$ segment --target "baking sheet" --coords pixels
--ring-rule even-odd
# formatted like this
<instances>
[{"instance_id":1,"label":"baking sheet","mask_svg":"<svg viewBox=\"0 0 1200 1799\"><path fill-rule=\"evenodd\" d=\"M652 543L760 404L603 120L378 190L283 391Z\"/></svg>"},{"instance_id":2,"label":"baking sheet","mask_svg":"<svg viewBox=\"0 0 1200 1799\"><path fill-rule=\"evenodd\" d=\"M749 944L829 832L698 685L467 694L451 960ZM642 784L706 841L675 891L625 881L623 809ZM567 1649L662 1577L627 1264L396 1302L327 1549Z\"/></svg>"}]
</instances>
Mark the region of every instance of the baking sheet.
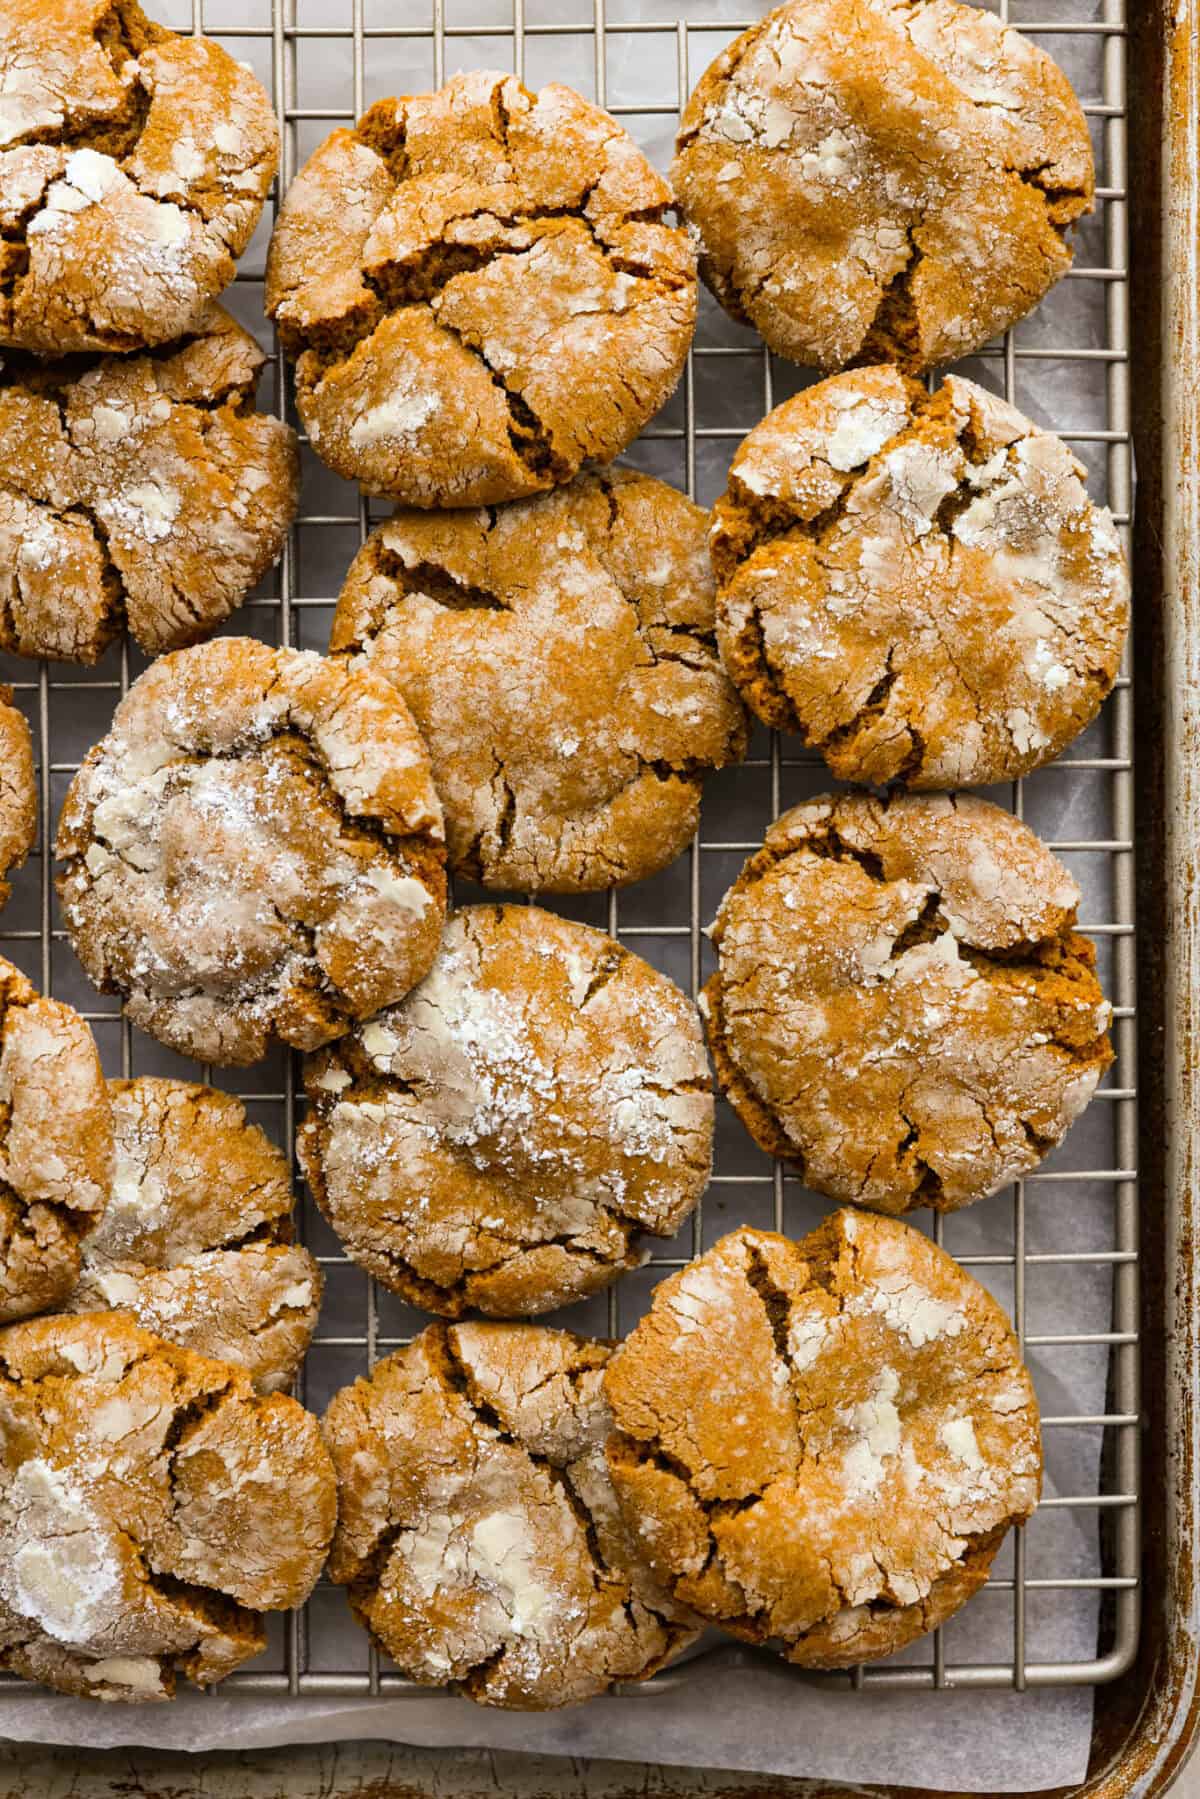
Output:
<instances>
[{"instance_id":1,"label":"baking sheet","mask_svg":"<svg viewBox=\"0 0 1200 1799\"><path fill-rule=\"evenodd\" d=\"M368 1737L660 1761L946 1788L1033 1788L1081 1779L1090 1742L1093 1689L1087 1685L1029 1691L922 1691L809 1679L764 1655L722 1647L640 1689L543 1718L492 1713L440 1694L332 1695L320 1683L357 1678L366 1687L377 1671L338 1591L320 1587L301 1626L273 1619L270 1648L247 1672L271 1693L235 1680L213 1695L186 1694L170 1708L100 1707L0 1686L0 1733L12 1738L95 1747L131 1743L198 1749ZM943 1241L1020 1319L1044 1414L1065 1419L1127 1412L1128 1391L1114 1397L1110 1361L1134 1351L1100 1342L1038 1343L1038 1338L1111 1332L1114 1290L1130 1240L1128 1183L1129 1101L1098 1099L1036 1180L944 1221ZM706 793L699 846L662 875L622 894L548 904L606 929L686 986L707 975L712 953L698 933L776 810L830 785L821 765L758 731L747 767L714 777ZM1022 1634L1025 1661L1065 1671L1104 1653L1099 1589L1034 1584L1114 1577L1099 1526L1118 1510L1046 1504L1025 1531L1022 1618L1013 1591L1015 1539L1005 1545L990 1586L946 1627L937 1650L919 1643L888 1663L924 1680L989 1667L1001 1680ZM732 0L611 0L603 12L577 0L526 0L523 73L532 86L554 77L596 93L595 19L607 17L606 99L660 167L669 160L673 108L681 73L692 83L749 9ZM515 66L512 0L447 0L441 56L420 0L297 0L300 27L346 26L347 36L297 41L291 110L318 113L424 87L459 68ZM1100 500L1123 485L1122 400L1108 351L1122 343L1122 284L1102 275L1063 281L1006 347L960 366L1072 440ZM1060 765L992 794L1057 844L1083 889L1082 921L1099 927L1100 968L1109 994L1131 1003L1122 782L1128 785L1128 692L1119 693ZM810 375L772 360L705 297L690 380L634 447L629 459L712 502L741 433ZM668 1265L706 1247L739 1221L803 1233L829 1208L771 1169L724 1104L718 1114L716 1178L698 1219L616 1290L550 1320L606 1335L628 1330ZM287 568L228 627L277 641L286 616L301 647L325 648L331 605L364 523L355 494L306 453L302 515ZM20 875L0 923L0 948L41 984L91 1014L108 1071L198 1076L198 1069L121 1026L112 1003L93 994L64 940L41 940L45 871L40 856ZM106 728L121 686L141 665L115 648L97 671L0 662L49 749L51 814L55 817L74 764ZM332 1258L319 1338L307 1364L303 1396L313 1409L426 1319ZM1046 1429L1047 1500L1129 1492L1115 1427L1064 1424ZM1061 30L1037 39L1066 67L1085 103L1112 101L1117 37ZM294 1090L285 1060L276 1056L253 1070L217 1071L217 1083L247 1095L252 1117L285 1143ZM271 85L274 58L269 0L207 0L204 26L258 29L225 39ZM1112 0L1010 0L1011 19L1077 26L1114 16ZM227 303L267 343L259 280L268 228L264 222ZM1106 201L1078 235L1077 268L1109 270L1116 200ZM1100 183L1113 188L1112 123L1102 110L1092 117ZM1110 1091L1133 1089L1131 1024L1122 1019ZM301 117L294 122L293 169L336 121ZM303 1235L317 1254L337 1259L337 1242L306 1201ZM167 22L188 29L194 10L186 3L156 9ZM1069 1264L1036 1259L1067 1254L1110 1258ZM654 18L664 29L638 33L622 27ZM270 373L259 403L275 402Z\"/></svg>"}]
</instances>

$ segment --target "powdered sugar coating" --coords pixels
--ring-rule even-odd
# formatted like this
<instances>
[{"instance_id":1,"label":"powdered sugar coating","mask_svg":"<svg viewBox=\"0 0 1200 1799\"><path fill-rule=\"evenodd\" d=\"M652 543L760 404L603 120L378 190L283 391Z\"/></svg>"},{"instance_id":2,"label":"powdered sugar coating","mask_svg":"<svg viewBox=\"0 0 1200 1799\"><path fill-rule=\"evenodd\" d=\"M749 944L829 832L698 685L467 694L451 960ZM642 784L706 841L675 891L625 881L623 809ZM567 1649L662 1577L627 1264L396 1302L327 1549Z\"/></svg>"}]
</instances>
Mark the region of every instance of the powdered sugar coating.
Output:
<instances>
[{"instance_id":1,"label":"powdered sugar coating","mask_svg":"<svg viewBox=\"0 0 1200 1799\"><path fill-rule=\"evenodd\" d=\"M636 1555L616 1507L602 1452L610 1423L600 1384L608 1347L561 1332L523 1325L435 1325L334 1398L322 1424L339 1480L339 1521L328 1568L334 1581L346 1585L357 1617L410 1678L426 1684L451 1684L483 1704L537 1710L574 1703L604 1691L614 1681L646 1678L691 1638L693 1621L658 1588Z\"/></svg>"},{"instance_id":2,"label":"powdered sugar coating","mask_svg":"<svg viewBox=\"0 0 1200 1799\"><path fill-rule=\"evenodd\" d=\"M1073 929L1079 892L1067 872L1024 825L999 808L970 795L877 799L857 794L815 799L781 816L723 901L712 931L721 962L705 990L707 1027L719 1081L756 1142L799 1166L808 1185L837 1199L898 1213L927 1204L948 1211L985 1196L1036 1166L1087 1104L1112 1055L1106 1033L1111 1014L1095 976L1095 948Z\"/></svg>"},{"instance_id":3,"label":"powdered sugar coating","mask_svg":"<svg viewBox=\"0 0 1200 1799\"><path fill-rule=\"evenodd\" d=\"M169 1341L247 1369L260 1393L288 1387L315 1330L323 1282L315 1257L292 1240L292 1195L287 1159L246 1116L243 1104L232 1095L188 1082L144 1077L109 1083L115 1130L115 1162L111 1196L102 1221L83 1241L80 1281L62 1308L73 1313L117 1309L131 1312L145 1328Z\"/></svg>"},{"instance_id":4,"label":"powdered sugar coating","mask_svg":"<svg viewBox=\"0 0 1200 1799\"><path fill-rule=\"evenodd\" d=\"M1040 1491L1041 1451L1037 1402L1008 1320L987 1293L926 1237L897 1221L840 1212L800 1242L743 1227L658 1287L652 1308L609 1362L604 1384L617 1428L607 1450L613 1483L633 1540L675 1599L741 1637L775 1643L792 1662L814 1667L848 1666L890 1653L944 1621L983 1583L1006 1528L1033 1512Z\"/></svg>"},{"instance_id":5,"label":"powdered sugar coating","mask_svg":"<svg viewBox=\"0 0 1200 1799\"><path fill-rule=\"evenodd\" d=\"M141 677L118 708L108 737L90 753L67 793L56 848L65 865L59 883L68 930L88 974L103 989L124 994L128 1016L168 1045L200 1060L242 1064L262 1056L270 1036L312 1050L407 991L428 969L439 941L445 903L441 813L421 738L395 689L369 669L245 639L226 638L161 658Z\"/></svg>"},{"instance_id":6,"label":"powdered sugar coating","mask_svg":"<svg viewBox=\"0 0 1200 1799\"><path fill-rule=\"evenodd\" d=\"M406 1000L376 1016L305 1066L311 1110L297 1144L312 1190L352 1257L415 1303L454 1318L469 1306L500 1317L540 1312L598 1290L639 1260L638 1232L673 1235L701 1195L710 1170L713 1104L699 1023L693 1007L670 981L605 935L535 908L477 906L452 916L432 970Z\"/></svg>"},{"instance_id":7,"label":"powdered sugar coating","mask_svg":"<svg viewBox=\"0 0 1200 1799\"><path fill-rule=\"evenodd\" d=\"M235 609L279 555L298 500L299 474L295 435L284 422L253 411L254 392L266 355L219 306L204 307L185 342L155 356L105 356L83 371L74 359L47 362L8 354L0 371L0 452L6 472L0 499L0 648L20 654L94 663L124 623L147 655L184 646L207 634Z\"/></svg>"},{"instance_id":8,"label":"powdered sugar coating","mask_svg":"<svg viewBox=\"0 0 1200 1799\"><path fill-rule=\"evenodd\" d=\"M289 189L271 245L266 305L296 363L297 405L316 450L336 471L404 504L425 507L492 504L569 481L585 460L607 461L626 446L674 388L684 365L696 310L695 260L685 233L664 223L671 191L612 117L557 83L532 93L503 72L477 71L456 75L436 93L378 101L351 131L337 130L316 150Z\"/></svg>"},{"instance_id":9,"label":"powdered sugar coating","mask_svg":"<svg viewBox=\"0 0 1200 1799\"><path fill-rule=\"evenodd\" d=\"M67 1004L41 997L17 968L0 959L0 1324L58 1306L72 1289L80 1268L80 1239L103 1214L111 1184L113 1152L111 1111L95 1044L87 1024Z\"/></svg>"},{"instance_id":10,"label":"powdered sugar coating","mask_svg":"<svg viewBox=\"0 0 1200 1799\"><path fill-rule=\"evenodd\" d=\"M0 1460L0 1666L68 1692L112 1700L168 1700L181 1673L202 1686L216 1682L265 1644L260 1612L301 1604L315 1582L332 1534L336 1504L334 1476L314 1419L288 1397L256 1397L244 1372L163 1343L122 1314L35 1320L0 1332L0 1399L7 1425Z\"/></svg>"},{"instance_id":11,"label":"powdered sugar coating","mask_svg":"<svg viewBox=\"0 0 1200 1799\"><path fill-rule=\"evenodd\" d=\"M701 274L733 316L751 321L779 354L832 371L855 361L898 360L914 371L964 356L1024 316L1071 264L1067 230L1093 203L1094 174L1087 122L1064 76L1045 52L985 10L950 0L790 0L738 37L703 74L683 114L671 177L699 249Z\"/></svg>"},{"instance_id":12,"label":"powdered sugar coating","mask_svg":"<svg viewBox=\"0 0 1200 1799\"><path fill-rule=\"evenodd\" d=\"M0 15L0 219L6 239L0 251L0 342L56 355L79 350L129 350L175 338L191 330L205 304L226 286L258 220L277 162L277 134L270 99L250 71L210 38L181 37L147 20L134 0L5 0Z\"/></svg>"},{"instance_id":13,"label":"powdered sugar coating","mask_svg":"<svg viewBox=\"0 0 1200 1799\"><path fill-rule=\"evenodd\" d=\"M799 733L842 779L934 789L1015 779L1057 756L1096 714L1118 671L1129 618L1129 574L1111 514L1088 500L1084 470L1061 441L973 383L951 375L933 396L890 366L838 375L787 400L749 434L732 462L728 490L715 509L711 546L720 584L718 630L723 660L747 702L766 723Z\"/></svg>"},{"instance_id":14,"label":"powdered sugar coating","mask_svg":"<svg viewBox=\"0 0 1200 1799\"><path fill-rule=\"evenodd\" d=\"M452 868L497 889L560 892L603 888L652 875L680 854L696 828L702 777L708 770L739 760L745 746L745 716L715 653L714 586L707 551L705 514L672 487L629 470L609 469L536 499L493 511L399 512L372 534L350 568L332 628L331 647L359 653L399 688L426 738L445 809Z\"/></svg>"}]
</instances>

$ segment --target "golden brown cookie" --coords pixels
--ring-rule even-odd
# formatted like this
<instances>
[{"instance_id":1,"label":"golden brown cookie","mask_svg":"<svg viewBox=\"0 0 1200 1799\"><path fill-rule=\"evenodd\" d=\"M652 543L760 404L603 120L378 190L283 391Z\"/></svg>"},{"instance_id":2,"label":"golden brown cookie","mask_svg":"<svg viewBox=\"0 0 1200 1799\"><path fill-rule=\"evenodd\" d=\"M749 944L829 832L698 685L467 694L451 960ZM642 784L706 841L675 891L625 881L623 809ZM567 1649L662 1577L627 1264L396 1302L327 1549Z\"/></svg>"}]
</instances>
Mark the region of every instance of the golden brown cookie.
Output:
<instances>
[{"instance_id":1,"label":"golden brown cookie","mask_svg":"<svg viewBox=\"0 0 1200 1799\"><path fill-rule=\"evenodd\" d=\"M10 351L0 367L0 452L5 472L0 498L0 650L91 664L124 625L148 656L189 644L208 634L237 607L280 554L298 501L299 469L294 433L283 422L254 411L254 394L266 355L219 305L205 308L185 341L155 355L102 357L85 366L76 357L47 362Z\"/></svg>"},{"instance_id":2,"label":"golden brown cookie","mask_svg":"<svg viewBox=\"0 0 1200 1799\"><path fill-rule=\"evenodd\" d=\"M1071 265L1069 228L1093 206L1094 168L1086 119L1064 75L1044 52L984 9L950 0L790 0L736 38L703 75L683 114L671 178L699 248L701 275L732 316L753 324L778 354L831 371L856 361L896 360L913 372L969 354L1028 313Z\"/></svg>"},{"instance_id":3,"label":"golden brown cookie","mask_svg":"<svg viewBox=\"0 0 1200 1799\"><path fill-rule=\"evenodd\" d=\"M167 1700L180 1675L208 1687L266 1646L261 1612L302 1604L320 1573L337 1514L334 1474L314 1418L288 1397L255 1395L246 1372L162 1342L121 1312L39 1319L0 1332L0 1401L6 1425L0 1459L0 1666L68 1693L108 1700Z\"/></svg>"},{"instance_id":4,"label":"golden brown cookie","mask_svg":"<svg viewBox=\"0 0 1200 1799\"><path fill-rule=\"evenodd\" d=\"M173 339L191 331L204 304L227 286L260 215L277 163L277 132L271 103L254 75L211 38L179 36L147 19L134 0L0 0L0 342L54 355L83 350L128 350Z\"/></svg>"},{"instance_id":5,"label":"golden brown cookie","mask_svg":"<svg viewBox=\"0 0 1200 1799\"><path fill-rule=\"evenodd\" d=\"M58 831L59 887L68 932L85 969L101 991L120 992L130 1020L182 1054L222 1064L253 1062L273 1038L311 1051L409 990L429 968L439 943L446 899L441 813L421 738L395 688L369 669L240 638L224 638L161 658L138 680L117 709L110 734L90 752L66 795Z\"/></svg>"},{"instance_id":6,"label":"golden brown cookie","mask_svg":"<svg viewBox=\"0 0 1200 1799\"><path fill-rule=\"evenodd\" d=\"M304 1078L312 1110L299 1136L298 1151L315 1196L351 1257L411 1302L454 1318L470 1307L498 1316L539 1313L597 1291L640 1260L639 1231L672 1236L698 1201L710 1173L713 1102L699 1019L674 983L599 931L524 906L476 906L452 916L432 970L412 993L307 1062Z\"/></svg>"},{"instance_id":7,"label":"golden brown cookie","mask_svg":"<svg viewBox=\"0 0 1200 1799\"><path fill-rule=\"evenodd\" d=\"M80 1240L102 1216L111 1186L113 1159L112 1113L95 1044L86 1022L67 1004L40 996L14 965L0 959L0 1324L58 1306L73 1289L80 1270Z\"/></svg>"},{"instance_id":8,"label":"golden brown cookie","mask_svg":"<svg viewBox=\"0 0 1200 1799\"><path fill-rule=\"evenodd\" d=\"M892 1653L941 1623L983 1584L1006 1529L1032 1514L1039 1496L1042 1463L1037 1399L1008 1320L990 1295L927 1237L898 1221L842 1210L801 1241L742 1227L657 1287L652 1308L609 1362L604 1383L617 1430L607 1450L610 1472L630 1535L676 1601L749 1641L773 1643L791 1661L809 1667L844 1667Z\"/></svg>"},{"instance_id":9,"label":"golden brown cookie","mask_svg":"<svg viewBox=\"0 0 1200 1799\"><path fill-rule=\"evenodd\" d=\"M408 1677L430 1685L448 1684L480 1703L530 1711L574 1703L602 1692L615 1681L645 1679L691 1639L695 1622L666 1596L632 1551L605 1468L604 1445L610 1424L601 1384L609 1347L535 1325L436 1324L333 1399L322 1426L337 1471L340 1515L328 1566L362 1623Z\"/></svg>"},{"instance_id":10,"label":"golden brown cookie","mask_svg":"<svg viewBox=\"0 0 1200 1799\"><path fill-rule=\"evenodd\" d=\"M83 1242L81 1279L62 1310L86 1312L116 1308L131 1313L147 1329L169 1341L246 1369L260 1393L286 1388L293 1379L315 1330L323 1282L317 1260L292 1238L292 1195L287 1158L247 1117L240 1099L215 1089L177 1080L144 1077L108 1083L114 1118L115 1162L112 1192L103 1219Z\"/></svg>"},{"instance_id":11,"label":"golden brown cookie","mask_svg":"<svg viewBox=\"0 0 1200 1799\"><path fill-rule=\"evenodd\" d=\"M722 658L745 700L765 723L800 734L840 779L929 789L1013 780L1057 756L1095 716L1117 673L1129 619L1129 576L1111 514L1088 500L1085 471L1061 441L985 390L951 375L934 396L892 366L837 375L788 399L749 434L733 460L727 492L715 508L712 547L719 582L718 629Z\"/></svg>"},{"instance_id":12,"label":"golden brown cookie","mask_svg":"<svg viewBox=\"0 0 1200 1799\"><path fill-rule=\"evenodd\" d=\"M12 890L6 874L23 865L36 840L37 832L37 791L30 729L24 716L14 703L13 688L0 683L0 906L6 902Z\"/></svg>"},{"instance_id":13,"label":"golden brown cookie","mask_svg":"<svg viewBox=\"0 0 1200 1799\"><path fill-rule=\"evenodd\" d=\"M713 576L707 562L707 515L673 488L630 470L608 470L541 498L498 510L398 514L375 531L352 563L335 616L330 645L361 654L400 689L426 739L445 812L452 869L499 890L568 892L622 885L655 873L679 856L696 830L703 774L741 758L746 742L746 718L716 655Z\"/></svg>"},{"instance_id":14,"label":"golden brown cookie","mask_svg":"<svg viewBox=\"0 0 1200 1799\"><path fill-rule=\"evenodd\" d=\"M509 74L479 71L456 75L437 93L378 101L352 130L338 129L316 150L288 191L274 234L267 269L266 305L296 366L297 406L315 449L336 472L410 506L484 505L533 493L570 479L587 459L607 461L623 449L670 395L682 371L694 327L697 293L694 256L685 233L664 223L672 192L615 120L568 88L553 83L534 95Z\"/></svg>"},{"instance_id":15,"label":"golden brown cookie","mask_svg":"<svg viewBox=\"0 0 1200 1799\"><path fill-rule=\"evenodd\" d=\"M1068 873L1026 826L996 806L969 795L877 799L856 793L815 799L781 816L723 901L711 932L721 958L702 1000L718 1079L742 1121L762 1148L795 1164L809 1188L895 1214L922 1206L951 1211L989 1194L1036 1166L1084 1108L1113 1057L1105 1031L1112 1013L1096 978L1094 945L1073 929L1080 892Z\"/></svg>"}]
</instances>

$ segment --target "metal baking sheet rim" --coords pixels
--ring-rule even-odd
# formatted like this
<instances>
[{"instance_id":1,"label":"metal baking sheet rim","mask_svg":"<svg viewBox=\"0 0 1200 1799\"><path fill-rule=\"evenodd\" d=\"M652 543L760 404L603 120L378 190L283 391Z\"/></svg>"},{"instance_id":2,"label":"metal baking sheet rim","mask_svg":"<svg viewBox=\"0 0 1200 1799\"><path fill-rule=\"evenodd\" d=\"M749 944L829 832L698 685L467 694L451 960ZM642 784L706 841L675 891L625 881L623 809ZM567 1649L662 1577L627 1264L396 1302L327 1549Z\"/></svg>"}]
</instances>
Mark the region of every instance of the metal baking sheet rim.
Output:
<instances>
[{"instance_id":1,"label":"metal baking sheet rim","mask_svg":"<svg viewBox=\"0 0 1200 1799\"><path fill-rule=\"evenodd\" d=\"M1200 1217L1200 5L1197 0L1135 0L1130 35L1131 105L1135 123L1129 181L1138 203L1133 221L1134 431L1139 487L1133 572L1147 629L1135 647L1136 759L1147 790L1139 858L1141 1065L1146 1078L1140 1124L1143 1213L1143 1383L1147 1420L1142 1572L1146 1596L1141 1644L1133 1666L1106 1693L1094 1726L1092 1768L1077 1799L1151 1799L1170 1790L1200 1732L1200 1292L1197 1227ZM812 1794L849 1794L850 1788L813 1784Z\"/></svg>"}]
</instances>

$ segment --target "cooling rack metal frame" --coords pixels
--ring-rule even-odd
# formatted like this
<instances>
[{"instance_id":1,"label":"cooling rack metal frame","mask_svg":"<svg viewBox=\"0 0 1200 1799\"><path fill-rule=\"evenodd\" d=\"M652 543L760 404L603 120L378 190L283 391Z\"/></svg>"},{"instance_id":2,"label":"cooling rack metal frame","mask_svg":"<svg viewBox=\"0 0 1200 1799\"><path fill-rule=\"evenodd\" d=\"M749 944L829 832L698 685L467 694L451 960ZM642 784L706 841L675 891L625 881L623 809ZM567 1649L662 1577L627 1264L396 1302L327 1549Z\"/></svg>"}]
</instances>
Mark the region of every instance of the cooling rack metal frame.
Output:
<instances>
[{"instance_id":1,"label":"cooling rack metal frame","mask_svg":"<svg viewBox=\"0 0 1200 1799\"><path fill-rule=\"evenodd\" d=\"M1109 1394L1101 1414L1047 1416L1046 1431L1103 1428L1106 1448L1095 1491L1054 1495L1046 1506L1104 1515L1104 1572L1083 1580L1029 1575L1023 1536L1017 1532L1010 1574L990 1582L990 1592L1012 1594L1011 1652L1005 1660L956 1665L935 1632L927 1661L854 1671L853 1686L1004 1687L1120 1683L1122 1716L1138 1651L1142 1588L1138 1469L1139 1435L1150 1421L1155 1472L1170 1470L1174 1525L1197 1509L1194 1468L1177 1362L1193 1322L1178 1315L1188 1261L1178 1209L1158 1221L1149 1259L1155 1311L1138 1307L1139 1207L1135 989L1134 726L1132 681L1126 670L1109 702L1105 751L1059 764L1109 783L1104 834L1053 843L1065 857L1101 856L1110 870L1107 915L1081 920L1091 935L1108 940L1117 1063L1096 1104L1113 1109L1113 1155L1104 1167L1035 1173L989 1205L1011 1207L1011 1253L958 1256L965 1265L1010 1270L1013 1319L1027 1349L1106 1345L1110 1358ZM461 44L487 48L487 62L524 73L528 47L538 39L590 38L593 95L631 123L672 118L699 73L727 36L747 22L694 17L628 21L610 0L592 0L590 16L552 23L526 15L534 0L512 0L508 17L461 21L451 0L434 0L427 24L378 23L366 0L346 0L344 25L305 24L305 0L270 0L270 20L229 26L213 0L192 0L190 24L223 39L237 55L265 47L282 142L279 193L296 173L300 129L348 123L364 109L372 46L408 39L427 47L435 83L456 65ZM1157 269L1171 244L1176 261L1196 217L1196 22L1152 0L1135 0L1128 27L1123 0L1050 0L1037 18L1031 0L1002 0L998 10L1036 39L1087 35L1101 47L1102 98L1085 106L1096 122L1103 255L1067 278L1103 284L1106 325L1103 344L1025 344L1019 331L986 356L1005 396L1014 398L1022 366L1068 361L1094 365L1094 390L1103 400L1103 424L1068 433L1085 461L1106 463L1108 499L1127 531L1132 499L1132 438L1127 240L1126 69L1130 35L1182 85L1174 103L1192 114L1169 139L1141 81L1143 127L1158 139L1136 162L1157 177L1169 157L1190 215L1162 214ZM1148 752L1138 763L1154 786L1143 831L1154 843L1156 863L1138 907L1163 932L1162 982L1151 1003L1152 1084L1163 1157L1191 1155L1191 1112L1180 1122L1181 1070L1160 1045L1192 1027L1199 927L1186 903L1184 873L1200 834L1183 810L1200 796L1200 784L1180 746L1164 745L1164 720L1200 735L1200 664L1192 594L1183 620L1161 608L1150 622L1154 657L1195 684L1185 698L1151 690ZM1197 358L1194 267L1190 291L1174 263L1135 352L1142 365L1155 348L1153 418L1138 479L1156 506L1146 558L1166 584L1194 557ZM32 710L39 760L43 840L25 878L39 882L40 929L0 929L0 944L51 992L67 948L55 917L48 840L55 796L74 764L56 759L54 717L60 694L125 691L131 662L123 651L118 672L74 681L45 666L13 682ZM688 362L679 421L652 423L642 440L678 454L677 482L695 492L703 446L739 438L743 428L709 422L703 391L708 358L759 369L761 413L777 399L781 369L760 347L699 342ZM293 643L335 594L306 591L301 534L326 529L365 533L374 515L361 499L340 511L301 511L281 561L275 594L250 601L240 625ZM687 857L686 903L657 922L628 922L627 895L608 896L607 928L639 948L654 936L679 938L695 990L704 964L702 874L707 856L741 859L758 839L706 836L704 824ZM1089 1660L1028 1659L1026 1621L1031 1594L1084 1585L1101 1594L1106 1620L1102 1650ZM1041 1252L1028 1248L1028 1209L1054 1184L1087 1178L1111 1194L1111 1239L1102 1248ZM1032 1270L1057 1266L1068 1294L1073 1267L1111 1268L1112 1313L1108 1330L1028 1330L1025 1286ZM306 1620L289 1616L278 1672L245 1671L227 1684L261 1694L420 1692L371 1661L365 1674L311 1670ZM675 89L653 105L616 99L609 73L614 45L643 33L674 40ZM298 62L302 46L324 43L352 51L343 110L302 106ZM765 785L775 815L794 771L814 763L774 736L745 764L744 779ZM790 1183L782 1173L724 1173L719 1162L713 1190L765 1199L776 1228L787 1228ZM361 1350L365 1366L404 1338L388 1331L371 1284L361 1332L319 1337L315 1349ZM295 1066L286 1064L278 1087L248 1093L257 1106L275 1106L290 1142L299 1105ZM1174 1683L1173 1745L1182 1742L1180 1700L1195 1693L1195 1647L1190 1671ZM1162 471L1164 456L1180 457L1194 485L1172 493ZM650 1259L664 1273L701 1245L699 1214L685 1249ZM1165 1387L1139 1396L1139 1342ZM688 1678L686 1665L631 1691L646 1695ZM287 413L288 375L275 346L276 406ZM135 1042L121 1026L120 1072L136 1070ZM1013 785L1009 803L1022 815L1034 777ZM609 1296L609 1330L621 1330L620 1287ZM112 1027L115 1013L97 1000L92 1021ZM399 0L378 0L377 11L400 13ZM1168 1403L1177 1435L1165 1441Z\"/></svg>"}]
</instances>

